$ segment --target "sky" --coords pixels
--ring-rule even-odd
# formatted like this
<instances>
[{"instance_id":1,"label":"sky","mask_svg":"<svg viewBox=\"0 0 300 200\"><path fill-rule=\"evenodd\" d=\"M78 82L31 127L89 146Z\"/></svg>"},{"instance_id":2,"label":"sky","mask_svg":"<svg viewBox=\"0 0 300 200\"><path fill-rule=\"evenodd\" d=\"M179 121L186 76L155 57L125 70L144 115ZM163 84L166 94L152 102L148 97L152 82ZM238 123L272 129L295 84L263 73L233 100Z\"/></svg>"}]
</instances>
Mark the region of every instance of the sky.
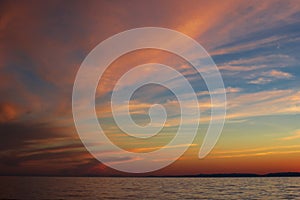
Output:
<instances>
[{"instance_id":1,"label":"sky","mask_svg":"<svg viewBox=\"0 0 300 200\"><path fill-rule=\"evenodd\" d=\"M101 42L113 35L126 30L141 27L160 27L172 29L184 33L202 45L213 59L223 78L227 94L227 112L226 121L220 139L210 154L203 159L198 159L198 152L209 123L211 104L208 92L203 79L199 78L189 63L180 57L164 51L152 49L134 51L120 57L110 65L99 82L95 100L98 119L106 134L115 144L128 151L137 152L149 152L163 147L174 135L178 126L178 103L168 89L157 85L140 88L132 97L130 107L132 116L136 123L144 125L150 122L147 111L151 105L159 103L167 108L169 117L161 134L146 141L126 136L115 124L109 105L112 91L118 80L123 74L137 65L154 62L169 65L183 74L191 83L197 95L201 112L200 124L196 139L186 152L176 161L169 166L145 175L176 175L210 173L264 173L288 171L300 172L300 77L300 5L298 1L244 1L240 0L228 1L134 1L112 1L1 1L0 12L0 175L54 175L77 176L92 175L109 176L125 174L105 166L93 157L85 148L78 136L72 116L72 90L77 71L88 53ZM132 158L121 156L112 162L131 162ZM149 74L145 73L136 74L135 81L145 79ZM121 114L123 108L119 107Z\"/></svg>"}]
</instances>

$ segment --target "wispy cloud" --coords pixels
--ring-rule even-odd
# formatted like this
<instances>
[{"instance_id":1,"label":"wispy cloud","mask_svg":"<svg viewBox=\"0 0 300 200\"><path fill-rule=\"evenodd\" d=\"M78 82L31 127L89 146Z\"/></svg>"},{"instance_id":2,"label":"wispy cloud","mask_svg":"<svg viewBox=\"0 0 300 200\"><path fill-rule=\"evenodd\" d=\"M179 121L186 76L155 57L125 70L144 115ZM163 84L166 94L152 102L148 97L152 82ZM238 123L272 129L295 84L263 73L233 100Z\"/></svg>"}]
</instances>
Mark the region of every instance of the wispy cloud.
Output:
<instances>
[{"instance_id":1,"label":"wispy cloud","mask_svg":"<svg viewBox=\"0 0 300 200\"><path fill-rule=\"evenodd\" d=\"M273 36L271 37L259 39L255 41L249 41L245 43L242 44L232 45L228 47L220 48L220 49L213 52L212 51L212 55L228 54L231 53L244 51L249 50L263 46L270 45L274 45L274 42L276 42L281 39L283 39L283 37L281 36ZM286 38L289 36L283 36Z\"/></svg>"},{"instance_id":2,"label":"wispy cloud","mask_svg":"<svg viewBox=\"0 0 300 200\"><path fill-rule=\"evenodd\" d=\"M287 140L291 140L300 139L300 130L297 130L293 132L292 135L280 138L280 140L287 141Z\"/></svg>"},{"instance_id":3,"label":"wispy cloud","mask_svg":"<svg viewBox=\"0 0 300 200\"><path fill-rule=\"evenodd\" d=\"M263 72L261 74L261 77L254 79L250 81L249 82L249 83L254 84L266 84L272 82L276 80L283 79L290 79L294 77L292 74L285 72L277 70L273 70L269 71Z\"/></svg>"},{"instance_id":4,"label":"wispy cloud","mask_svg":"<svg viewBox=\"0 0 300 200\"><path fill-rule=\"evenodd\" d=\"M264 76L272 77L280 79L288 79L293 77L293 75L289 73L277 70L272 70L270 71L264 72L263 75Z\"/></svg>"},{"instance_id":5,"label":"wispy cloud","mask_svg":"<svg viewBox=\"0 0 300 200\"><path fill-rule=\"evenodd\" d=\"M228 109L229 109L227 113L229 118L248 117L269 115L290 114L300 113L300 108L298 104L299 98L299 91L295 90L273 90L271 91L265 91L253 93L248 93L230 97L228 97Z\"/></svg>"},{"instance_id":6,"label":"wispy cloud","mask_svg":"<svg viewBox=\"0 0 300 200\"><path fill-rule=\"evenodd\" d=\"M242 88L234 87L229 87L225 88L225 90L221 89L218 89L214 91L202 91L197 93L197 96L204 96L212 94L223 94L225 92L227 94L234 93L238 93L242 91L243 90Z\"/></svg>"},{"instance_id":7,"label":"wispy cloud","mask_svg":"<svg viewBox=\"0 0 300 200\"><path fill-rule=\"evenodd\" d=\"M259 55L254 57L241 58L236 60L232 60L228 62L222 63L219 65L219 69L229 71L241 71L239 72L246 71L244 72L252 71L260 69L268 69L281 68L285 67L289 65L293 65L298 63L297 59L289 55L281 54L273 54L269 55L265 55L263 56Z\"/></svg>"},{"instance_id":8,"label":"wispy cloud","mask_svg":"<svg viewBox=\"0 0 300 200\"><path fill-rule=\"evenodd\" d=\"M162 148L169 148L169 149L181 147L190 147L197 146L197 144L179 144L181 145L177 145L167 146L168 147L161 146L149 147L139 148L131 149L132 151L137 152L143 152L147 151L145 152L156 150Z\"/></svg>"},{"instance_id":9,"label":"wispy cloud","mask_svg":"<svg viewBox=\"0 0 300 200\"><path fill-rule=\"evenodd\" d=\"M214 151L213 157L212 155L211 158L232 158L245 157L249 157L264 156L274 154L289 154L300 153L300 145L290 145L288 146L279 146L263 147L259 148L247 149L220 151Z\"/></svg>"},{"instance_id":10,"label":"wispy cloud","mask_svg":"<svg viewBox=\"0 0 300 200\"><path fill-rule=\"evenodd\" d=\"M261 77L258 78L254 80L249 81L248 83L255 84L265 84L269 83L273 81L271 78Z\"/></svg>"}]
</instances>

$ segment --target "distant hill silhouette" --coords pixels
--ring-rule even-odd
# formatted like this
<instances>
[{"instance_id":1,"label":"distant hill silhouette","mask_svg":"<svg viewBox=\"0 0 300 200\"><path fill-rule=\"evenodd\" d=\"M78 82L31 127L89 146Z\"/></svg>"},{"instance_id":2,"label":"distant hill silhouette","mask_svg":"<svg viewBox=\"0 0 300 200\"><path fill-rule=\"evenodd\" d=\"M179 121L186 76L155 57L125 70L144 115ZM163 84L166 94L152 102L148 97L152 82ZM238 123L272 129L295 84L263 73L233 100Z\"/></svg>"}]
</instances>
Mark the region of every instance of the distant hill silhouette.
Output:
<instances>
[{"instance_id":1,"label":"distant hill silhouette","mask_svg":"<svg viewBox=\"0 0 300 200\"><path fill-rule=\"evenodd\" d=\"M126 177L141 178L145 177L154 178L182 178L186 177L195 178L224 178L228 177L228 178L249 177L300 177L300 172L280 172L276 173L261 174L247 173L227 173L221 174L223 173L213 174L204 174L184 175L174 175L156 176L150 175L152 176L142 175L137 175L139 176L122 174L110 175L106 176L94 174L90 174L78 176L70 175L64 176L66 175L45 175L29 174L25 175L9 174L0 174L0 176L30 176L51 177Z\"/></svg>"},{"instance_id":2,"label":"distant hill silhouette","mask_svg":"<svg viewBox=\"0 0 300 200\"><path fill-rule=\"evenodd\" d=\"M299 177L300 175L300 173L298 172L282 172L278 173L271 173L264 175L267 177Z\"/></svg>"}]
</instances>

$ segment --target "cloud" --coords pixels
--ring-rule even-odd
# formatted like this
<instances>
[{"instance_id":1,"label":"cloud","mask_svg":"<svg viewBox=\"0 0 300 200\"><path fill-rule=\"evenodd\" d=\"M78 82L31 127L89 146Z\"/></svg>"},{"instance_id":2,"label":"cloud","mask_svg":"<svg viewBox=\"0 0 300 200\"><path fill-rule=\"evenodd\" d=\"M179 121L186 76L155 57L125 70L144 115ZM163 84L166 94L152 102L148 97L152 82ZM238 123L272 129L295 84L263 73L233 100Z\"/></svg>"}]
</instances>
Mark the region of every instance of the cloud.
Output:
<instances>
[{"instance_id":1,"label":"cloud","mask_svg":"<svg viewBox=\"0 0 300 200\"><path fill-rule=\"evenodd\" d=\"M254 80L249 81L248 83L255 84L265 84L269 83L273 81L271 78L261 77L258 78Z\"/></svg>"},{"instance_id":2,"label":"cloud","mask_svg":"<svg viewBox=\"0 0 300 200\"><path fill-rule=\"evenodd\" d=\"M278 70L273 70L269 71L265 72L264 71L263 76L272 77L280 79L289 79L293 77L293 75L289 73L280 71Z\"/></svg>"},{"instance_id":3,"label":"cloud","mask_svg":"<svg viewBox=\"0 0 300 200\"><path fill-rule=\"evenodd\" d=\"M281 152L274 151L262 152L246 154L242 154L221 156L216 156L212 158L233 158L250 157L266 156L271 155L276 155L293 154L299 154L300 152L300 150L293 150L289 151L285 151Z\"/></svg>"},{"instance_id":4,"label":"cloud","mask_svg":"<svg viewBox=\"0 0 300 200\"><path fill-rule=\"evenodd\" d=\"M60 129L56 129L51 125L46 123L42 123L30 122L26 121L28 122L16 122L4 123L0 123L0 133L1 141L6 141L0 146L1 150L20 149L18 148L22 147L27 140L40 139L49 139L53 137L62 137L62 132L60 131L55 131Z\"/></svg>"},{"instance_id":5,"label":"cloud","mask_svg":"<svg viewBox=\"0 0 300 200\"><path fill-rule=\"evenodd\" d=\"M272 70L270 71L262 72L260 77L256 79L249 81L249 83L254 84L266 84L274 81L280 79L290 79L294 77L292 74L285 72L277 70ZM253 73L252 77L254 75Z\"/></svg>"},{"instance_id":6,"label":"cloud","mask_svg":"<svg viewBox=\"0 0 300 200\"><path fill-rule=\"evenodd\" d=\"M149 152L162 148L164 149L169 148L187 147L189 147L198 146L195 144L180 144L178 145L174 145L170 146L170 145L166 147L164 146L147 147L136 148L132 149L132 151L137 152Z\"/></svg>"},{"instance_id":7,"label":"cloud","mask_svg":"<svg viewBox=\"0 0 300 200\"><path fill-rule=\"evenodd\" d=\"M214 151L213 157L212 155L211 158L230 158L249 157L254 157L261 156L274 155L291 154L295 154L300 153L300 145L291 145L287 146L277 146L263 147L248 149L227 150L225 151Z\"/></svg>"},{"instance_id":8,"label":"cloud","mask_svg":"<svg viewBox=\"0 0 300 200\"><path fill-rule=\"evenodd\" d=\"M299 114L300 112L299 100L300 91L296 90L289 89L285 90L270 90L248 93L229 93L227 96L227 107L226 120L242 120L246 118L261 116L280 115ZM210 116L206 114L203 114L203 112L210 110L212 106L209 98L201 98L199 101L200 110L202 111L201 121L205 123L210 121Z\"/></svg>"},{"instance_id":9,"label":"cloud","mask_svg":"<svg viewBox=\"0 0 300 200\"><path fill-rule=\"evenodd\" d=\"M74 127L66 127L68 126L58 127L49 123L41 123L29 121L22 122L18 121L12 121L10 122L0 123L0 140L4 141L0 147L1 153L0 157L6 160L8 156L11 157L11 160L15 160L14 163L24 164L24 162L35 161L43 159L45 160L55 158L57 159L70 157L73 151L75 158L76 156L75 152L85 151L83 146L80 141L78 137L74 137L75 130Z\"/></svg>"},{"instance_id":10,"label":"cloud","mask_svg":"<svg viewBox=\"0 0 300 200\"><path fill-rule=\"evenodd\" d=\"M220 70L229 71L233 71L246 72L258 70L267 69L282 68L290 65L294 65L298 63L297 59L289 55L279 54L273 55L275 54L271 54L269 55L265 55L263 56L259 55L252 57L242 58L231 60L227 62L219 64L219 66L218 66Z\"/></svg>"},{"instance_id":11,"label":"cloud","mask_svg":"<svg viewBox=\"0 0 300 200\"><path fill-rule=\"evenodd\" d=\"M9 121L13 120L17 118L20 112L20 110L14 105L10 103L0 103L0 123L8 122Z\"/></svg>"},{"instance_id":12,"label":"cloud","mask_svg":"<svg viewBox=\"0 0 300 200\"><path fill-rule=\"evenodd\" d=\"M0 163L1 175L5 174L34 175L53 174L57 175L61 174L61 171L67 168L71 169L72 168L86 162L86 158L90 160L91 156L84 147L79 138L74 136L74 128L73 130L67 127L56 127L51 124L40 124L27 121L28 122L18 122L14 121L9 123L0 123L0 141L6 141L2 143L0 150Z\"/></svg>"},{"instance_id":13,"label":"cloud","mask_svg":"<svg viewBox=\"0 0 300 200\"><path fill-rule=\"evenodd\" d=\"M249 41L243 44L232 45L228 47L220 48L220 49L213 52L212 51L212 55L228 54L238 52L254 49L263 46L270 45L274 45L273 43L281 39L288 38L288 36L283 36L285 37L279 36L273 36L271 37L260 39L255 40L257 41Z\"/></svg>"},{"instance_id":14,"label":"cloud","mask_svg":"<svg viewBox=\"0 0 300 200\"><path fill-rule=\"evenodd\" d=\"M247 93L240 88L227 87L226 89L227 95L227 114L226 119L229 120L253 117L260 116L278 115L295 114L300 113L299 98L300 91L291 89L283 90L269 90L257 92ZM214 107L223 106L220 104L212 105L210 99L208 91L198 93L199 98L198 105L201 111L201 122L205 123L210 121L210 111L213 105ZM167 101L161 104L168 110L169 115L165 125L167 127L177 126L179 122L177 117L180 117L180 113L177 101ZM148 116L148 109L154 104L150 103L146 103L142 101L135 100L131 108L132 114L139 114L139 121L146 120L141 116ZM106 117L111 117L110 107L103 106L103 110L99 112L99 116ZM118 115L122 115L127 108L127 104L122 105L117 105ZM193 110L198 108L188 103L186 103L183 108ZM189 122L193 123L198 119L194 119Z\"/></svg>"},{"instance_id":15,"label":"cloud","mask_svg":"<svg viewBox=\"0 0 300 200\"><path fill-rule=\"evenodd\" d=\"M228 108L227 117L230 118L249 117L270 115L291 114L300 113L300 109L298 100L300 92L296 90L273 90L271 91L264 91L253 93L248 93L235 96L235 95L229 97L227 102Z\"/></svg>"},{"instance_id":16,"label":"cloud","mask_svg":"<svg viewBox=\"0 0 300 200\"><path fill-rule=\"evenodd\" d=\"M291 140L299 139L300 137L300 130L296 130L296 132L295 130L291 136L289 136L280 138L280 140L286 141Z\"/></svg>"},{"instance_id":17,"label":"cloud","mask_svg":"<svg viewBox=\"0 0 300 200\"><path fill-rule=\"evenodd\" d=\"M224 92L224 90L221 90L219 89L215 91L202 91L197 93L197 96L203 96L213 94L223 94ZM242 88L234 87L229 87L225 88L225 93L229 94L230 93L238 93L242 91L243 90Z\"/></svg>"}]
</instances>

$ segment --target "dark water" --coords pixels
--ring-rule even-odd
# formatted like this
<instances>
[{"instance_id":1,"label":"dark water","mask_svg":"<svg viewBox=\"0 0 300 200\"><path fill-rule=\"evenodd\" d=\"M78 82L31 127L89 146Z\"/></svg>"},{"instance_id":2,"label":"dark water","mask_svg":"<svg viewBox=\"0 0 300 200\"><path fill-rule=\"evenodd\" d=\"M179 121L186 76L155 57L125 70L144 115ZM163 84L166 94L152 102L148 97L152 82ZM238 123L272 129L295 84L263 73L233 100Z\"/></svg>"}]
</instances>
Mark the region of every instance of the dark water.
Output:
<instances>
[{"instance_id":1,"label":"dark water","mask_svg":"<svg viewBox=\"0 0 300 200\"><path fill-rule=\"evenodd\" d=\"M0 199L92 199L273 199L300 199L300 178L208 178L85 178L64 178L42 177L1 177L0 188Z\"/></svg>"}]
</instances>

